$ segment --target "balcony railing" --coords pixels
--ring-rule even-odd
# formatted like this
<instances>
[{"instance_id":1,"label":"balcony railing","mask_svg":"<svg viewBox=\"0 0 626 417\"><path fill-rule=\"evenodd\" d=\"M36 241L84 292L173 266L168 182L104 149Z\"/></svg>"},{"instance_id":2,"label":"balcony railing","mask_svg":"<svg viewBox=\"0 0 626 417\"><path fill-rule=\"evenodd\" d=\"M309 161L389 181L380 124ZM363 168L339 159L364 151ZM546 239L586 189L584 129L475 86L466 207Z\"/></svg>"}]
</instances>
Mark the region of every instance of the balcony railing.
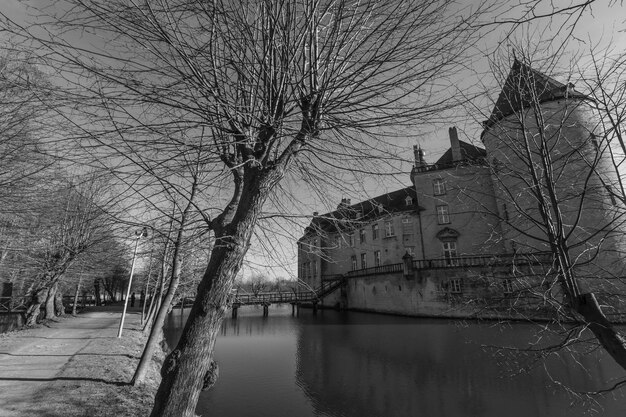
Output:
<instances>
[{"instance_id":1,"label":"balcony railing","mask_svg":"<svg viewBox=\"0 0 626 417\"><path fill-rule=\"evenodd\" d=\"M413 270L423 270L447 268L474 267L506 266L513 265L535 265L548 264L552 262L552 253L541 252L540 253L518 254L471 255L443 258L438 258L422 260L412 260L412 266ZM356 270L349 271L342 276L345 278L358 277L399 273L403 273L403 263L384 265ZM322 279L326 279L330 276L323 276ZM332 276L336 280L336 274Z\"/></svg>"},{"instance_id":2,"label":"balcony railing","mask_svg":"<svg viewBox=\"0 0 626 417\"><path fill-rule=\"evenodd\" d=\"M459 267L483 267L494 266L521 265L542 264L551 263L552 259L551 253L543 253L523 254L472 255L454 257L420 260L416 260L412 261L413 268L418 270Z\"/></svg>"}]
</instances>

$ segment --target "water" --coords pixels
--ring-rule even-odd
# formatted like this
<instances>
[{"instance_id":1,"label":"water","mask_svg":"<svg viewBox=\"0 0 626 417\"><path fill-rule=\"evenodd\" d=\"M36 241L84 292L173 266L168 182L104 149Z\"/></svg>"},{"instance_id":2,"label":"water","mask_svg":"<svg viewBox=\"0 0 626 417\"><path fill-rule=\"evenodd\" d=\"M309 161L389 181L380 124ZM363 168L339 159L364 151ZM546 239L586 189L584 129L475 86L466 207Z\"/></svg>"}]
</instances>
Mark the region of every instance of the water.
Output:
<instances>
[{"instance_id":1,"label":"water","mask_svg":"<svg viewBox=\"0 0 626 417\"><path fill-rule=\"evenodd\" d=\"M567 389L578 391L597 390L611 385L626 375L607 355L599 351L574 356L549 354L547 360L538 363L530 358L507 350L487 347L529 347L529 343L538 339L545 345L551 337L532 325L519 323L505 326L495 324L386 316L351 312L320 311L315 317L311 310L301 309L299 317L291 317L291 306L272 306L268 318L263 318L261 308L250 307L240 308L238 320L226 319L217 342L215 355L220 367L220 379L210 391L202 394L196 412L202 416L263 417L293 416L366 417L422 416L435 417L461 417L598 416L609 417L626 415L626 388L589 402L571 394ZM183 322L177 310L166 325L166 336L171 347L178 339Z\"/></svg>"}]
</instances>

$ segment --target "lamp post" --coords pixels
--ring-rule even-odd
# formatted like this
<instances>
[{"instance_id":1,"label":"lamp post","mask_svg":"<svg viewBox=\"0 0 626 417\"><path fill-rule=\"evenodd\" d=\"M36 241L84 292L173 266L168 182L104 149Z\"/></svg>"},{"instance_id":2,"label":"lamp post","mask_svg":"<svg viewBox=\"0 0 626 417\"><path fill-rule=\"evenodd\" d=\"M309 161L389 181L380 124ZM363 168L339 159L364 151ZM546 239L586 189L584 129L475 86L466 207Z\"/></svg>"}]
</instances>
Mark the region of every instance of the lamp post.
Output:
<instances>
[{"instance_id":1,"label":"lamp post","mask_svg":"<svg viewBox=\"0 0 626 417\"><path fill-rule=\"evenodd\" d=\"M127 308L128 300L131 288L136 258L138 243L141 237L147 237L148 234L146 226L140 231L135 232L136 236L136 240L134 249L132 262L129 280L125 299L124 306L121 318L117 337L120 338L122 334L123 327Z\"/></svg>"}]
</instances>

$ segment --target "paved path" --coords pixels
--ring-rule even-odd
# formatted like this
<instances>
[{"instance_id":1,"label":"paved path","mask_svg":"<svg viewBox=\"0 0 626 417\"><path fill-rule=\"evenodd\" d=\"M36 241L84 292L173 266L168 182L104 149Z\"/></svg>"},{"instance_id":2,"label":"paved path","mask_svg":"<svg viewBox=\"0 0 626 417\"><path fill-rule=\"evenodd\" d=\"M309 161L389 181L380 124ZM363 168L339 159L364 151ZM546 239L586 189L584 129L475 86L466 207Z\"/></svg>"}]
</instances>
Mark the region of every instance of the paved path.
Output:
<instances>
[{"instance_id":1,"label":"paved path","mask_svg":"<svg viewBox=\"0 0 626 417\"><path fill-rule=\"evenodd\" d=\"M111 307L99 308L80 314L76 317L63 318L50 322L43 326L13 333L9 337L0 335L0 416L17 416L20 405L29 402L35 393L53 381L57 380L63 369L69 361L99 339L116 338L121 314L121 305ZM125 328L136 325L139 318L137 313L126 315Z\"/></svg>"}]
</instances>

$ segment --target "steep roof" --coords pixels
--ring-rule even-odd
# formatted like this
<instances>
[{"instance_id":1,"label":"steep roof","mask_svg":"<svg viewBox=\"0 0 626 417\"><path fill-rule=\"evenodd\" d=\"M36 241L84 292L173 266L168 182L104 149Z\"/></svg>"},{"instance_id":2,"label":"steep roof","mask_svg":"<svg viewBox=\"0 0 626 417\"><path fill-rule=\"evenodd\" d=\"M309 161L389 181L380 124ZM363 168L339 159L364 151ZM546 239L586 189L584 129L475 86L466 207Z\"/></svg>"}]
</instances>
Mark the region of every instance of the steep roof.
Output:
<instances>
[{"instance_id":1,"label":"steep roof","mask_svg":"<svg viewBox=\"0 0 626 417\"><path fill-rule=\"evenodd\" d=\"M496 122L524 108L530 107L535 101L540 103L557 100L565 98L577 98L585 100L591 100L589 97L575 90L572 83L564 84L546 75L515 59L507 78L489 119L483 123L486 128L493 126Z\"/></svg>"},{"instance_id":2,"label":"steep roof","mask_svg":"<svg viewBox=\"0 0 626 417\"><path fill-rule=\"evenodd\" d=\"M486 153L485 149L480 148L473 145L469 143L459 140L459 142L462 160L470 161L474 161L483 159L486 157ZM435 165L446 165L454 163L452 152L452 148L449 148L435 163Z\"/></svg>"},{"instance_id":3,"label":"steep roof","mask_svg":"<svg viewBox=\"0 0 626 417\"><path fill-rule=\"evenodd\" d=\"M366 223L390 213L401 212L416 211L421 209L417 203L417 195L414 187L408 187L399 190L384 194L374 198L352 205L341 205L335 211L314 217L308 227L305 229L304 236L312 232L325 232L329 233L345 230L350 230L361 227ZM412 204L407 206L406 201L407 196L412 198Z\"/></svg>"}]
</instances>

